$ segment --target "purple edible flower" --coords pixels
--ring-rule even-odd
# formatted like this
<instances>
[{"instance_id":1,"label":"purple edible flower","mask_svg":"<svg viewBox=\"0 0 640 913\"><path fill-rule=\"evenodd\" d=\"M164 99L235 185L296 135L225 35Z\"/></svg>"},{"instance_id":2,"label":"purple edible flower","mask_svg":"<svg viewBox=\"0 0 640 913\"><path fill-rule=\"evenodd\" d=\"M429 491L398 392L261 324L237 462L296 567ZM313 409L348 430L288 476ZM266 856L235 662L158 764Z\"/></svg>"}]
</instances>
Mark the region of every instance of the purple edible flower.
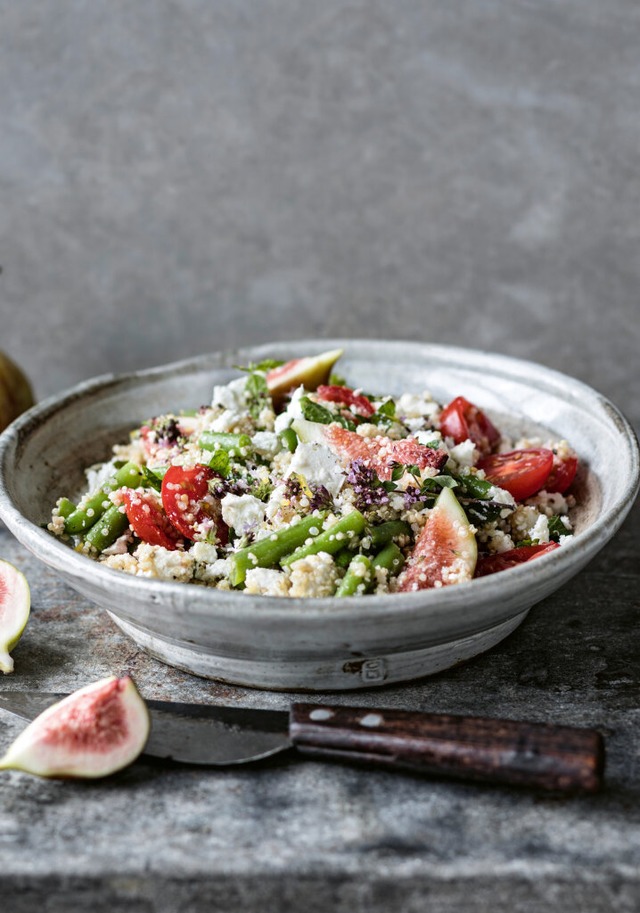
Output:
<instances>
[{"instance_id":1,"label":"purple edible flower","mask_svg":"<svg viewBox=\"0 0 640 913\"><path fill-rule=\"evenodd\" d=\"M318 485L315 489L309 505L311 511L327 509L331 507L333 503L332 495L324 485Z\"/></svg>"},{"instance_id":2,"label":"purple edible flower","mask_svg":"<svg viewBox=\"0 0 640 913\"><path fill-rule=\"evenodd\" d=\"M389 495L374 469L368 466L362 460L355 460L350 463L350 468L346 478L347 483L352 486L355 496L355 505L360 511L365 511L371 508L389 503Z\"/></svg>"}]
</instances>

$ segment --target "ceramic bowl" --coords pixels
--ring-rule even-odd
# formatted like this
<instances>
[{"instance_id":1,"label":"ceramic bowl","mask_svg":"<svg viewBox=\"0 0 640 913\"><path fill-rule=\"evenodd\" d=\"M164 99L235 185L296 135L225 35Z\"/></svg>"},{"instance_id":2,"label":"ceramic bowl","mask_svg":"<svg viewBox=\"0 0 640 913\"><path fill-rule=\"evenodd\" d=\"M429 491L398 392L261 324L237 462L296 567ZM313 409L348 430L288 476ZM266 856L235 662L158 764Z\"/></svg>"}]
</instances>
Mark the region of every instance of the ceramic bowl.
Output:
<instances>
[{"instance_id":1,"label":"ceramic bowl","mask_svg":"<svg viewBox=\"0 0 640 913\"><path fill-rule=\"evenodd\" d=\"M92 379L29 410L0 436L0 516L18 539L78 591L102 607L139 646L171 665L208 678L268 689L305 690L355 689L408 680L432 674L486 650L516 629L533 605L548 596L586 566L620 526L637 493L639 472L638 446L631 427L614 405L586 385L545 367L504 356L446 346L362 340L301 340L214 354L124 376ZM113 442L126 440L129 431L150 415L209 403L212 387L238 376L233 366L272 357L287 359L339 347L346 351L338 366L349 384L378 392L429 391L441 402L462 394L485 410L498 426L534 432L544 427L556 438L566 438L582 457L575 490L581 506L575 513L576 534L563 548L516 568L461 585L414 593L348 598L294 599L258 596L130 576L110 569L75 552L44 529L59 495L77 496L84 488L84 467L109 457Z\"/></svg>"}]
</instances>

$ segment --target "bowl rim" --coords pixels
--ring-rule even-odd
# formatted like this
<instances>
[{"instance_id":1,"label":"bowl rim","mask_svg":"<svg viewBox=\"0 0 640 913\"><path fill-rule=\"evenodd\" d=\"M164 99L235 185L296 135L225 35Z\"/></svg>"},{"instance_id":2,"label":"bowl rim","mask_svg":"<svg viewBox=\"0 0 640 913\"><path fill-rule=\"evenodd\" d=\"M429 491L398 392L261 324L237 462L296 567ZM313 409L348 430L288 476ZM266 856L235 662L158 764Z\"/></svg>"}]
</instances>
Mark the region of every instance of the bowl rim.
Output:
<instances>
[{"instance_id":1,"label":"bowl rim","mask_svg":"<svg viewBox=\"0 0 640 913\"><path fill-rule=\"evenodd\" d=\"M433 618L454 613L460 618L477 611L477 604L487 602L493 595L508 605L544 572L550 580L562 578L568 566L586 563L617 531L630 510L640 488L640 450L634 429L621 411L610 400L584 382L536 362L489 351L435 343L375 339L318 338L284 340L205 353L168 363L123 373L107 373L83 381L36 404L12 422L0 435L0 516L12 533L44 563L76 580L86 577L90 566L93 581L122 594L152 592L157 586L167 599L185 593L185 583L131 576L105 566L71 550L69 546L23 515L11 497L8 488L12 457L43 422L88 396L119 387L143 386L157 379L232 367L248 356L254 358L293 349L310 353L331 348L357 349L382 347L386 350L413 350L416 354L465 363L469 369L483 367L490 358L492 375L521 380L536 372L536 380L545 379L545 392L566 395L585 406L585 400L605 413L625 444L630 471L618 499L605 507L587 528L559 548L529 563L454 586L408 593L366 595L364 603L376 617L421 613ZM273 621L290 621L293 614L298 625L351 618L363 603L363 597L355 596L337 600L335 596L307 598L259 596L259 609L243 593L196 585L199 602L205 592L210 594L211 610L222 616L232 616L242 624L265 612ZM514 616L514 609L492 615L492 621Z\"/></svg>"}]
</instances>

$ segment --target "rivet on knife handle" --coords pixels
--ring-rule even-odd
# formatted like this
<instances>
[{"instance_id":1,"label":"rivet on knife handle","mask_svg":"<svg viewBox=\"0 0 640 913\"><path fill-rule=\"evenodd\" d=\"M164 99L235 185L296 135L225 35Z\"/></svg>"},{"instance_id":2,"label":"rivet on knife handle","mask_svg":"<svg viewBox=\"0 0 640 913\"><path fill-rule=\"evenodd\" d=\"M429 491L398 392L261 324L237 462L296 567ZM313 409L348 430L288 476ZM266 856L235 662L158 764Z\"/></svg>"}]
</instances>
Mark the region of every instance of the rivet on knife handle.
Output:
<instances>
[{"instance_id":1,"label":"rivet on knife handle","mask_svg":"<svg viewBox=\"0 0 640 913\"><path fill-rule=\"evenodd\" d=\"M291 707L290 736L297 749L306 754L328 759L369 763L412 770L423 773L564 792L596 792L602 785L605 758L604 741L596 730L528 722L386 710L296 703Z\"/></svg>"}]
</instances>

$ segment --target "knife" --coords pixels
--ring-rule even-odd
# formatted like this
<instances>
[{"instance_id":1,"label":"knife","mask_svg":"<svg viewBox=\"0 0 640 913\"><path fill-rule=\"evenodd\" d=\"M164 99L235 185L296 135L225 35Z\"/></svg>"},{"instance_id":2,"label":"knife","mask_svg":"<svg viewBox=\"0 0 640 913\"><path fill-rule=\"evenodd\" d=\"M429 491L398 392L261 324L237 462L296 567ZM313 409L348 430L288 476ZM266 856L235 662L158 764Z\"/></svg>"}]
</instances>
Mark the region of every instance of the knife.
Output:
<instances>
[{"instance_id":1,"label":"knife","mask_svg":"<svg viewBox=\"0 0 640 913\"><path fill-rule=\"evenodd\" d=\"M192 764L219 766L257 761L293 747L302 754L324 760L372 764L426 774L569 793L594 793L602 787L606 752L602 735L593 729L529 722L384 709L295 703L286 711L171 702L146 699L152 720L151 733L144 752L148 756ZM34 719L49 706L67 695L55 693L0 691L0 708L29 721Z\"/></svg>"}]
</instances>

